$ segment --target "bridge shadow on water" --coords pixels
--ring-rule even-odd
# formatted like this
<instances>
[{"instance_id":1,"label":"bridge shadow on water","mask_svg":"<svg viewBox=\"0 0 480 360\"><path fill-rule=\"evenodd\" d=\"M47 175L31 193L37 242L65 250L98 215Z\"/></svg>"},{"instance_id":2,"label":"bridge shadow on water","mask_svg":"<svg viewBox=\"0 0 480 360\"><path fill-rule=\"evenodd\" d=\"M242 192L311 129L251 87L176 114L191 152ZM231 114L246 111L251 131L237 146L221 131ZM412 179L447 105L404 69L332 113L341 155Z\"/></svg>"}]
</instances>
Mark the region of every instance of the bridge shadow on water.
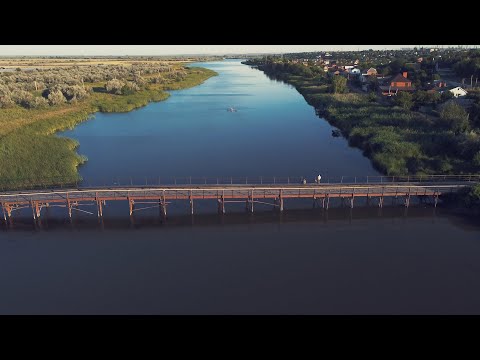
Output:
<instances>
[{"instance_id":1,"label":"bridge shadow on water","mask_svg":"<svg viewBox=\"0 0 480 360\"><path fill-rule=\"evenodd\" d=\"M183 213L175 212L165 218L156 211L131 216L116 213L99 218L82 214L71 218L47 214L36 220L25 214L13 217L8 221L0 220L0 232L33 231L45 232L61 230L84 231L99 230L97 231L120 230L133 231L147 229L170 229L190 227L235 226L247 228L251 225L270 224L294 224L298 225L307 224L317 224L321 226L348 226L349 224L362 222L374 228L377 221L391 220L393 222L417 220L423 219L434 224L438 218L447 218L450 223L465 230L479 231L480 227L479 217L473 216L444 207L435 208L427 205L418 205L407 208L399 205L381 208L374 206L365 206L353 208L345 206L340 206L328 209L316 208L304 208L290 209L283 212L264 210L259 210L253 213L246 211L234 211L223 214L218 214L214 212L189 215Z\"/></svg>"}]
</instances>

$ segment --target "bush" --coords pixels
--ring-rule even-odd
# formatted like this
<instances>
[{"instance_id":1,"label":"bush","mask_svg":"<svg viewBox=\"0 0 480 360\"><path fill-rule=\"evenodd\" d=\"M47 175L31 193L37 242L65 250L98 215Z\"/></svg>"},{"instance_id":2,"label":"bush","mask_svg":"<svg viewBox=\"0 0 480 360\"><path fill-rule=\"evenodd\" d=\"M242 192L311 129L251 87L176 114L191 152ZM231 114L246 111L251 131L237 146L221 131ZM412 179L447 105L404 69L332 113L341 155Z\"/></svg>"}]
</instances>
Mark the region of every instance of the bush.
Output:
<instances>
[{"instance_id":1,"label":"bush","mask_svg":"<svg viewBox=\"0 0 480 360\"><path fill-rule=\"evenodd\" d=\"M339 93L343 93L347 92L347 79L342 76L334 76L332 79L332 92L336 94Z\"/></svg>"},{"instance_id":2,"label":"bush","mask_svg":"<svg viewBox=\"0 0 480 360\"><path fill-rule=\"evenodd\" d=\"M121 95L122 93L122 89L125 85L125 83L117 79L113 79L106 82L108 83L105 84L105 88L107 92L118 95Z\"/></svg>"},{"instance_id":3,"label":"bush","mask_svg":"<svg viewBox=\"0 0 480 360\"><path fill-rule=\"evenodd\" d=\"M29 108L31 103L33 102L33 98L34 98L32 94L26 91L22 90L16 90L12 92L12 100L17 104L23 107L28 108Z\"/></svg>"},{"instance_id":4,"label":"bush","mask_svg":"<svg viewBox=\"0 0 480 360\"><path fill-rule=\"evenodd\" d=\"M51 91L48 95L48 101L51 106L59 105L66 102L66 100L63 94L60 90L53 90L55 91Z\"/></svg>"},{"instance_id":5,"label":"bush","mask_svg":"<svg viewBox=\"0 0 480 360\"><path fill-rule=\"evenodd\" d=\"M15 103L10 95L0 95L0 108L2 108L4 109L12 106L16 104Z\"/></svg>"},{"instance_id":6,"label":"bush","mask_svg":"<svg viewBox=\"0 0 480 360\"><path fill-rule=\"evenodd\" d=\"M401 91L396 95L395 100L396 104L402 107L407 110L411 109L413 105L413 98L411 94L407 92Z\"/></svg>"},{"instance_id":7,"label":"bush","mask_svg":"<svg viewBox=\"0 0 480 360\"><path fill-rule=\"evenodd\" d=\"M457 135L464 132L468 129L469 125L468 119L468 115L464 109L459 105L453 102L450 102L445 105L440 113L440 117L443 125L452 131Z\"/></svg>"}]
</instances>

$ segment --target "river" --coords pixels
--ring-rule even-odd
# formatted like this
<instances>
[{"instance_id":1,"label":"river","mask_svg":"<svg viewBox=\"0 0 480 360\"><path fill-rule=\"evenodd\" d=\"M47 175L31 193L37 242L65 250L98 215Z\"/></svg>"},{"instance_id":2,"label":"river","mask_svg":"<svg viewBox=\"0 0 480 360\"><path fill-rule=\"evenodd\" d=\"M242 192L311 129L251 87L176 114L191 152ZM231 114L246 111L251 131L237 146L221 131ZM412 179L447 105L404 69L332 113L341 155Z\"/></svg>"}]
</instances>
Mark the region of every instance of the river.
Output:
<instances>
[{"instance_id":1,"label":"river","mask_svg":"<svg viewBox=\"0 0 480 360\"><path fill-rule=\"evenodd\" d=\"M167 222L162 222L157 209L147 210L132 222L128 218L126 205L115 204L106 206L103 223L88 214L75 214L72 224L67 219L65 209L50 209L39 224L33 225L29 209L16 213L13 226L0 225L0 313L63 314L392 314L480 313L480 289L476 283L480 272L480 227L477 220L459 216L446 209L416 205L407 210L401 206L379 207L332 208L327 212L312 208L311 202L289 202L283 215L259 206L254 214L246 214L231 204L224 216L215 215L214 204L198 205L198 215L187 217L187 206L173 207ZM262 72L241 64L237 59L221 62L194 64L216 70L219 75L194 88L171 92L170 98L128 113L102 114L62 134L79 140L79 152L90 159L79 171L85 179L145 178L149 181L163 177L199 177L306 176L309 180L319 173L324 177L378 174L359 150L349 147L345 139L332 137L330 124L316 116L314 110L293 87L267 78ZM232 105L238 112L227 112Z\"/></svg>"}]
</instances>

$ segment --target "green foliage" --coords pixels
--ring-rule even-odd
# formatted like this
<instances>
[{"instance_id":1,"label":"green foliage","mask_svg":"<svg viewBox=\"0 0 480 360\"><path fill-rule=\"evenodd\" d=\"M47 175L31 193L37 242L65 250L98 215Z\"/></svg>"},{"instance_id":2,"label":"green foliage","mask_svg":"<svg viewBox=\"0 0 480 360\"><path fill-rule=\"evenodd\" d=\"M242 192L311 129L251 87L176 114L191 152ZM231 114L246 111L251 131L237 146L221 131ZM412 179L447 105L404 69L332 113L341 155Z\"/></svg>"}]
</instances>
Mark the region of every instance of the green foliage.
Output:
<instances>
[{"instance_id":1,"label":"green foliage","mask_svg":"<svg viewBox=\"0 0 480 360\"><path fill-rule=\"evenodd\" d=\"M432 105L436 104L440 102L441 95L439 93L435 92L429 92L421 90L419 90L414 93L413 98L414 101L416 105Z\"/></svg>"},{"instance_id":2,"label":"green foliage","mask_svg":"<svg viewBox=\"0 0 480 360\"><path fill-rule=\"evenodd\" d=\"M342 76L333 76L332 81L332 86L331 88L333 93L336 94L341 94L347 92L347 79Z\"/></svg>"},{"instance_id":3,"label":"green foliage","mask_svg":"<svg viewBox=\"0 0 480 360\"><path fill-rule=\"evenodd\" d=\"M396 95L395 100L396 104L402 107L407 110L411 109L413 105L413 98L411 94L407 92L403 91L401 91Z\"/></svg>"},{"instance_id":4,"label":"green foliage","mask_svg":"<svg viewBox=\"0 0 480 360\"><path fill-rule=\"evenodd\" d=\"M443 93L442 91L441 97L441 101L444 102L448 101L448 100L453 98L455 96L449 91L444 91Z\"/></svg>"},{"instance_id":5,"label":"green foliage","mask_svg":"<svg viewBox=\"0 0 480 360\"><path fill-rule=\"evenodd\" d=\"M468 115L464 109L459 105L453 102L445 104L440 114L440 118L444 126L452 131L456 134L463 133L468 129L469 125L468 119Z\"/></svg>"},{"instance_id":6,"label":"green foliage","mask_svg":"<svg viewBox=\"0 0 480 360\"><path fill-rule=\"evenodd\" d=\"M478 167L479 167L480 170L480 151L479 151L474 155L473 160L473 164Z\"/></svg>"}]
</instances>

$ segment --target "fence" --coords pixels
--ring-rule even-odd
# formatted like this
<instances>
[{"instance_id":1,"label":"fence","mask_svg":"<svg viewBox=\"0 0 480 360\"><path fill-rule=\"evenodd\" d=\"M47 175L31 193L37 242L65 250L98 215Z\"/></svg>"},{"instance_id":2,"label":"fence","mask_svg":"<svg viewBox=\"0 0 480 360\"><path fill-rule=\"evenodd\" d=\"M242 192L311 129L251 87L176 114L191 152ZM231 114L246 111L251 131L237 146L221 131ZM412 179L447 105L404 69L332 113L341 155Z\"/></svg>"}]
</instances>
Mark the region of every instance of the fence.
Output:
<instances>
[{"instance_id":1,"label":"fence","mask_svg":"<svg viewBox=\"0 0 480 360\"><path fill-rule=\"evenodd\" d=\"M289 177L285 176L227 177L165 177L161 176L153 177L144 177L132 176L134 177L94 178L84 178L80 180L74 181L64 178L38 179L25 180L23 179L0 179L0 191L19 190L51 189L68 188L80 188L85 189L103 187L113 188L118 187L137 187L173 186L206 185L265 185L269 184L280 185L289 185L302 184L304 177L300 176ZM480 182L480 175L472 174L466 174L464 175L421 175L387 176L326 176L321 179L321 184L354 184L409 183L437 183ZM314 178L305 178L308 184L314 183Z\"/></svg>"}]
</instances>

